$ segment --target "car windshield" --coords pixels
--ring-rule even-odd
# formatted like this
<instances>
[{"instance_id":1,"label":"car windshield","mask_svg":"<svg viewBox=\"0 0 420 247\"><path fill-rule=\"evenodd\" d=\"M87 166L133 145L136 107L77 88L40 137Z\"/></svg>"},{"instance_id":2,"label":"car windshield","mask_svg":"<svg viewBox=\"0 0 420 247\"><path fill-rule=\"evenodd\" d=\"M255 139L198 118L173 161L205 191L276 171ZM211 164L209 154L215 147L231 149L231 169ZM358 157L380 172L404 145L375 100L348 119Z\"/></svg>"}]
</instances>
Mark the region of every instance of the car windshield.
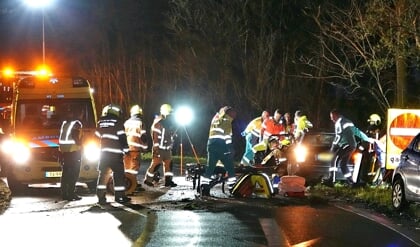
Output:
<instances>
[{"instance_id":1,"label":"car windshield","mask_svg":"<svg viewBox=\"0 0 420 247\"><path fill-rule=\"evenodd\" d=\"M304 138L305 138L304 141L307 145L316 146L327 146L331 145L334 139L335 135L333 134L321 133L323 134L306 134Z\"/></svg>"},{"instance_id":2,"label":"car windshield","mask_svg":"<svg viewBox=\"0 0 420 247\"><path fill-rule=\"evenodd\" d=\"M69 101L63 100L28 100L26 101L22 101L17 105L16 118L16 128L24 128L55 129L59 129L65 117L67 111L71 110L79 121L80 120L85 128L95 128L96 125L92 106L90 100L73 100Z\"/></svg>"}]
</instances>

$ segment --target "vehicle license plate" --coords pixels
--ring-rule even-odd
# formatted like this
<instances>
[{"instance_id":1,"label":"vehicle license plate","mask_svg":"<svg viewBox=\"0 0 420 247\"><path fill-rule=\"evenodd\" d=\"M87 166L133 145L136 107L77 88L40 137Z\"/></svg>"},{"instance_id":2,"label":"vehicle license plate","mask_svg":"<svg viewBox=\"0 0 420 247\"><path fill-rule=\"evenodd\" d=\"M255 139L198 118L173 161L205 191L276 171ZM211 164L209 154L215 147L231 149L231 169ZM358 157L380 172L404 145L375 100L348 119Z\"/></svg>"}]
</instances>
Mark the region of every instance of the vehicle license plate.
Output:
<instances>
[{"instance_id":1,"label":"vehicle license plate","mask_svg":"<svg viewBox=\"0 0 420 247\"><path fill-rule=\"evenodd\" d=\"M46 171L45 173L45 177L61 177L62 175L62 171Z\"/></svg>"},{"instance_id":2,"label":"vehicle license plate","mask_svg":"<svg viewBox=\"0 0 420 247\"><path fill-rule=\"evenodd\" d=\"M333 154L331 153L321 153L317 155L317 160L325 162L328 162L332 160L333 156Z\"/></svg>"}]
</instances>

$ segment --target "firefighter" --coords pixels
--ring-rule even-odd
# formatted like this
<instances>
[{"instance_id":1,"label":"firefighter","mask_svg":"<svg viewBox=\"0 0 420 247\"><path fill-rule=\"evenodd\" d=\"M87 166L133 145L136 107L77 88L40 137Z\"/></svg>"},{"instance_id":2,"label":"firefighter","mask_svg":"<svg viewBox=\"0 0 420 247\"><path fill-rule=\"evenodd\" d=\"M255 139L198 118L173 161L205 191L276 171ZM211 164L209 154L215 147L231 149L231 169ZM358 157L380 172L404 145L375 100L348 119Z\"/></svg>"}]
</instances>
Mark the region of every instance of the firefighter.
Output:
<instances>
[{"instance_id":1,"label":"firefighter","mask_svg":"<svg viewBox=\"0 0 420 247\"><path fill-rule=\"evenodd\" d=\"M157 171L160 165L163 163L163 170L165 181L164 187L175 187L178 185L173 181L172 160L173 137L175 133L173 130L172 124L170 119L170 115L172 111L171 105L167 104L163 104L160 108L160 115L156 116L151 127L151 133L153 146L152 149L152 160L150 165L146 172L144 183L149 186L154 186L158 182L156 176Z\"/></svg>"},{"instance_id":2,"label":"firefighter","mask_svg":"<svg viewBox=\"0 0 420 247\"><path fill-rule=\"evenodd\" d=\"M260 142L264 140L267 140L269 136L282 133L284 132L284 127L281 120L282 120L282 114L281 114L279 109L276 109L274 115L265 120L262 125L260 135Z\"/></svg>"},{"instance_id":3,"label":"firefighter","mask_svg":"<svg viewBox=\"0 0 420 247\"><path fill-rule=\"evenodd\" d=\"M215 114L211 121L207 146L208 159L207 160L208 164L205 173L201 179L201 184L206 184L210 183L212 177L217 163L220 160L224 167L227 173L227 184L230 189L236 181L235 173L234 168L232 146L232 122L236 117L236 111L232 107L228 106L224 106Z\"/></svg>"},{"instance_id":4,"label":"firefighter","mask_svg":"<svg viewBox=\"0 0 420 247\"><path fill-rule=\"evenodd\" d=\"M247 126L245 130L240 134L245 137L246 142L245 151L243 156L241 162L242 165L251 166L254 162L254 152L252 151L252 147L258 143L261 131L262 124L265 120L269 118L269 112L267 111L263 111L261 115L261 116L258 117L253 119Z\"/></svg>"},{"instance_id":5,"label":"firefighter","mask_svg":"<svg viewBox=\"0 0 420 247\"><path fill-rule=\"evenodd\" d=\"M298 110L295 112L294 125L295 125L294 130L294 138L297 143L301 143L303 139L306 132L308 132L309 128L313 128L313 124L306 118L308 117L301 112L303 111Z\"/></svg>"},{"instance_id":6,"label":"firefighter","mask_svg":"<svg viewBox=\"0 0 420 247\"><path fill-rule=\"evenodd\" d=\"M83 128L81 121L75 117L75 109L71 109L70 106L67 110L65 118L61 125L59 140L59 149L61 153L62 176L61 179L61 190L62 198L69 201L82 200L75 192L75 188L77 180L79 176L81 164L82 148L82 135L83 137L82 126Z\"/></svg>"},{"instance_id":7,"label":"firefighter","mask_svg":"<svg viewBox=\"0 0 420 247\"><path fill-rule=\"evenodd\" d=\"M138 105L133 105L130 110L130 118L126 120L124 124L125 132L127 136L127 140L129 148L129 152L124 156L124 164L126 172L130 173L137 177L138 173L140 167L141 153L146 151L148 147L145 133L146 132L143 126L142 118L143 112L142 108ZM141 183L137 182L137 190L141 190Z\"/></svg>"},{"instance_id":8,"label":"firefighter","mask_svg":"<svg viewBox=\"0 0 420 247\"><path fill-rule=\"evenodd\" d=\"M106 192L108 179L112 169L112 173L114 184L114 191L115 201L121 203L126 203L132 200L125 195L125 173L124 169L123 156L128 150L128 145L123 123L121 119L122 112L120 107L115 104L109 104L103 108L102 115L99 121L95 134L100 140L101 153L98 167L99 175L97 185L97 195L99 204L106 204Z\"/></svg>"}]
</instances>

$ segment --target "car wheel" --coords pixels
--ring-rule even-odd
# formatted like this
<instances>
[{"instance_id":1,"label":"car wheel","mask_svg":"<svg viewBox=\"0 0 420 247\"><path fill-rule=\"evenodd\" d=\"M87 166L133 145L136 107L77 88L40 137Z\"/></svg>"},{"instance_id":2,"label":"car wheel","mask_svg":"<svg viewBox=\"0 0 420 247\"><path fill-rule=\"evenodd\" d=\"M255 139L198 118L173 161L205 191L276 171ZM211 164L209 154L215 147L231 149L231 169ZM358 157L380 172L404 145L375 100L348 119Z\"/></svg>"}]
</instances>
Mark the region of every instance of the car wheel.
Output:
<instances>
[{"instance_id":1,"label":"car wheel","mask_svg":"<svg viewBox=\"0 0 420 247\"><path fill-rule=\"evenodd\" d=\"M396 210L400 211L404 209L408 204L405 197L404 186L403 180L400 178L399 178L395 180L392 187L392 205Z\"/></svg>"}]
</instances>

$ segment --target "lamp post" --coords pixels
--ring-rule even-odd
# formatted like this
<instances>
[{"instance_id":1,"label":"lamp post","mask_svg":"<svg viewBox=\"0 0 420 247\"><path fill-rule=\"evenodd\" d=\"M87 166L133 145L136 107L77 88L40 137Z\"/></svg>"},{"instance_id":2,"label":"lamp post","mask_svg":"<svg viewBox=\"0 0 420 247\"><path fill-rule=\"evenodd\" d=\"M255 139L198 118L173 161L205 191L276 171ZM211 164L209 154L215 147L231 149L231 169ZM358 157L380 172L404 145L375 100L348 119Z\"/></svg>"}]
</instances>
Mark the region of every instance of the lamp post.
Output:
<instances>
[{"instance_id":1,"label":"lamp post","mask_svg":"<svg viewBox=\"0 0 420 247\"><path fill-rule=\"evenodd\" d=\"M41 8L42 14L42 55L43 63L45 66L45 8L53 2L53 0L24 0L24 3L28 6L32 8Z\"/></svg>"}]
</instances>

